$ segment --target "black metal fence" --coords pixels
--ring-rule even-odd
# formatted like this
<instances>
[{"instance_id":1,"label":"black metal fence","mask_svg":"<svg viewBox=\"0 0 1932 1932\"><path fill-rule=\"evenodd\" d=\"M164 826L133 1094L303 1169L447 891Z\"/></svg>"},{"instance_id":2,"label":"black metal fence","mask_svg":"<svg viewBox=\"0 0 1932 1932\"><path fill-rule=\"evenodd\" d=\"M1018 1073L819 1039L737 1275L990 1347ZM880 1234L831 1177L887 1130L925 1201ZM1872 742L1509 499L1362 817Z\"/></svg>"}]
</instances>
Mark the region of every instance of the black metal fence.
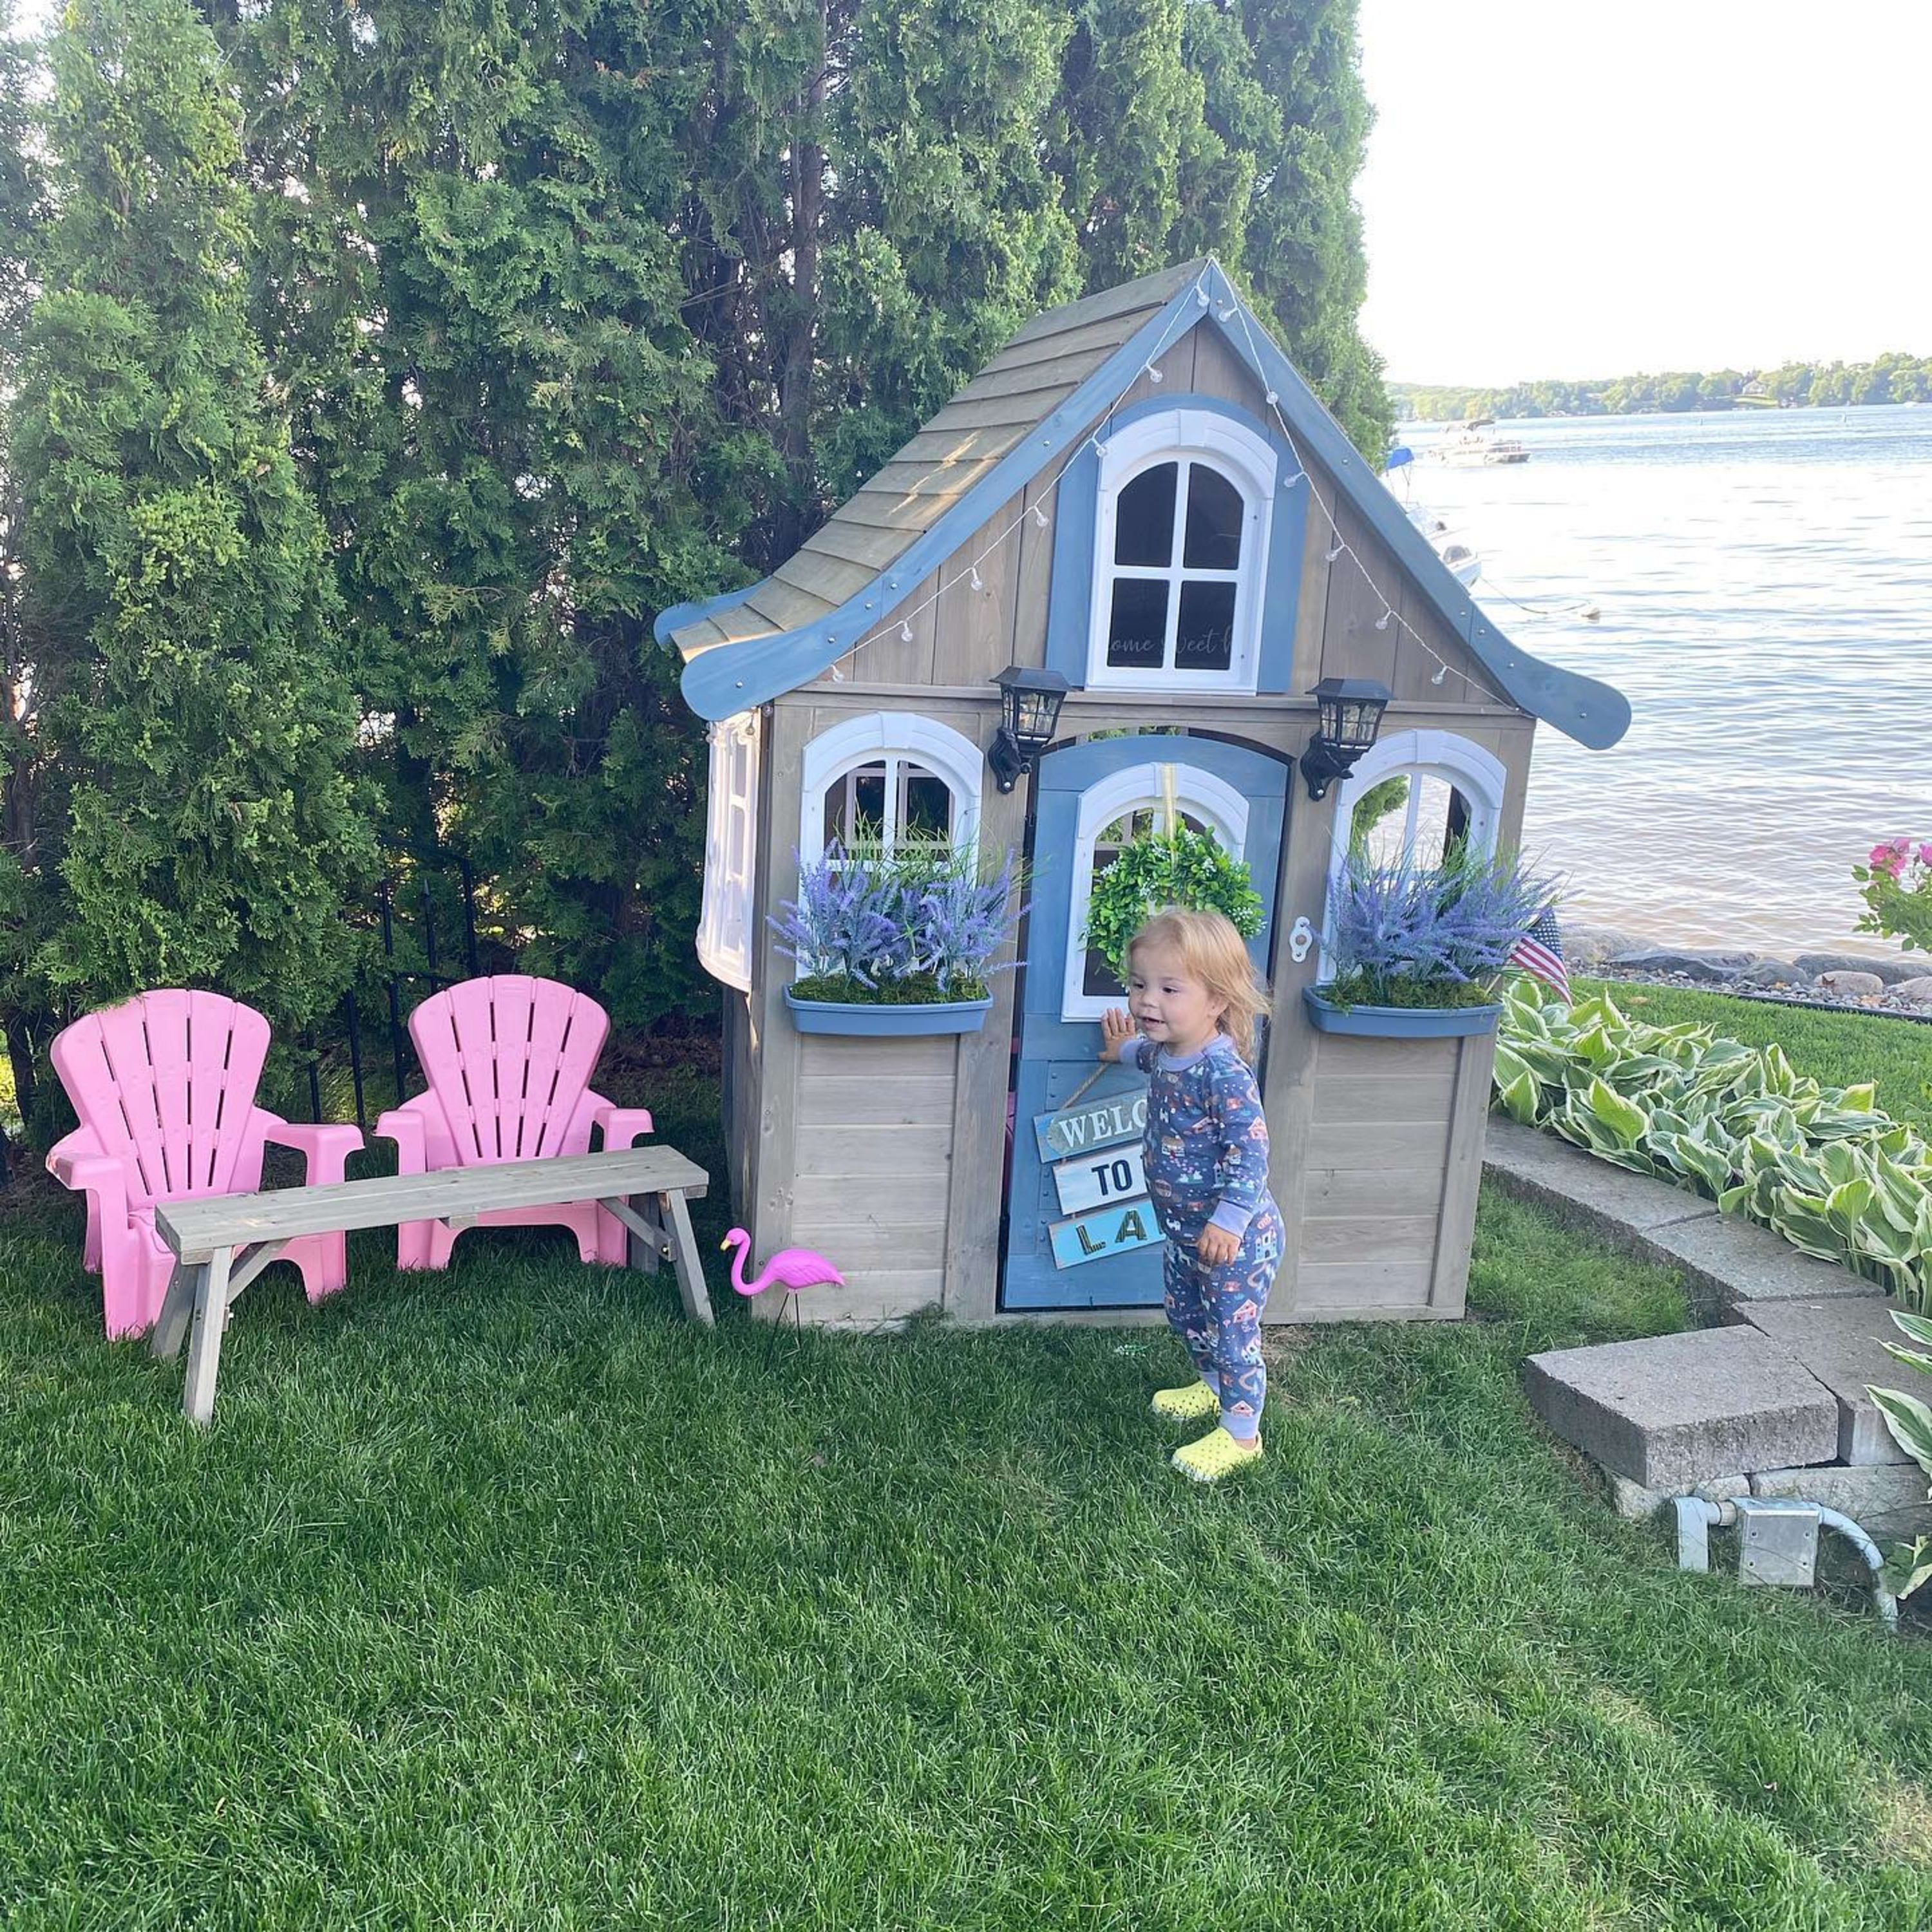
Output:
<instances>
[{"instance_id":1,"label":"black metal fence","mask_svg":"<svg viewBox=\"0 0 1932 1932\"><path fill-rule=\"evenodd\" d=\"M429 847L393 852L364 916L380 949L380 961L366 968L338 1010L332 1042L308 1042L305 1072L310 1117L319 1120L324 1116L322 1082L334 1051L346 1052L356 1123L366 1133L370 1127L365 1015L374 1006L380 1040L386 1028L391 1094L399 1100L405 1091L410 1050L406 1021L419 1000L483 970L477 930L476 886L473 868L466 855ZM512 948L498 941L488 950L502 956L492 964L511 963Z\"/></svg>"}]
</instances>

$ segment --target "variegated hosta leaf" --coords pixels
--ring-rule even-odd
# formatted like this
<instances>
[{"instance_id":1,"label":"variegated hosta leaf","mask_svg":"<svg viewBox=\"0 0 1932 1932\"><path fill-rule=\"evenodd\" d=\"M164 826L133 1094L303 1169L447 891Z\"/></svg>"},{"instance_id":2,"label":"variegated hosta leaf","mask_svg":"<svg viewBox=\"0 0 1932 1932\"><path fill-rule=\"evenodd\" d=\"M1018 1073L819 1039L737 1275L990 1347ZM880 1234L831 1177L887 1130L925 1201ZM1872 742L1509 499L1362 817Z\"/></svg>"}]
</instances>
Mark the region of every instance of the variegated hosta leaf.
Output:
<instances>
[{"instance_id":1,"label":"variegated hosta leaf","mask_svg":"<svg viewBox=\"0 0 1932 1932\"><path fill-rule=\"evenodd\" d=\"M1533 1076L1526 1069L1500 1089L1500 1100L1504 1111L1512 1119L1527 1126L1537 1124L1540 1090Z\"/></svg>"},{"instance_id":2,"label":"variegated hosta leaf","mask_svg":"<svg viewBox=\"0 0 1932 1932\"><path fill-rule=\"evenodd\" d=\"M1882 1573L1886 1586L1898 1598L1907 1597L1932 1579L1932 1538L1921 1537L1910 1546L1900 1546L1890 1554Z\"/></svg>"},{"instance_id":3,"label":"variegated hosta leaf","mask_svg":"<svg viewBox=\"0 0 1932 1932\"><path fill-rule=\"evenodd\" d=\"M1610 1129L1623 1148L1634 1148L1641 1141L1649 1124L1649 1116L1643 1107L1614 1091L1607 1084L1600 1080L1593 1083L1588 1097L1591 1112Z\"/></svg>"},{"instance_id":4,"label":"variegated hosta leaf","mask_svg":"<svg viewBox=\"0 0 1932 1932\"><path fill-rule=\"evenodd\" d=\"M1883 1415L1892 1433L1901 1448L1928 1473L1932 1475L1932 1409L1917 1397L1901 1391L1868 1385L1867 1392Z\"/></svg>"},{"instance_id":5,"label":"variegated hosta leaf","mask_svg":"<svg viewBox=\"0 0 1932 1932\"><path fill-rule=\"evenodd\" d=\"M1932 1348L1932 1318L1898 1310L1892 1310L1891 1317L1894 1324L1910 1339Z\"/></svg>"}]
</instances>

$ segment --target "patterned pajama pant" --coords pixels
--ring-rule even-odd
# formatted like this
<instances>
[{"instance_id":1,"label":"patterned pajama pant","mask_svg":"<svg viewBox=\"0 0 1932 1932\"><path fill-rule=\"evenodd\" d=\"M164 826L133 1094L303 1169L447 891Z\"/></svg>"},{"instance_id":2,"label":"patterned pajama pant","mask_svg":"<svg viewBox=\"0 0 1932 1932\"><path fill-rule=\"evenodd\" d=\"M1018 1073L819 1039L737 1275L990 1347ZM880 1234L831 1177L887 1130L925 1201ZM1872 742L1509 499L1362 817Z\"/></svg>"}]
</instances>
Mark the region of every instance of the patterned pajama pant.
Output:
<instances>
[{"instance_id":1,"label":"patterned pajama pant","mask_svg":"<svg viewBox=\"0 0 1932 1932\"><path fill-rule=\"evenodd\" d=\"M1201 1263L1197 1247L1199 1232L1169 1234L1164 1257L1164 1304L1169 1324L1189 1352L1204 1381L1219 1392L1222 1425L1237 1439L1248 1440L1257 1434L1265 1395L1266 1376L1262 1352L1261 1317L1281 1256L1285 1232L1279 1210L1268 1202L1251 1220L1235 1261L1216 1268Z\"/></svg>"}]
</instances>

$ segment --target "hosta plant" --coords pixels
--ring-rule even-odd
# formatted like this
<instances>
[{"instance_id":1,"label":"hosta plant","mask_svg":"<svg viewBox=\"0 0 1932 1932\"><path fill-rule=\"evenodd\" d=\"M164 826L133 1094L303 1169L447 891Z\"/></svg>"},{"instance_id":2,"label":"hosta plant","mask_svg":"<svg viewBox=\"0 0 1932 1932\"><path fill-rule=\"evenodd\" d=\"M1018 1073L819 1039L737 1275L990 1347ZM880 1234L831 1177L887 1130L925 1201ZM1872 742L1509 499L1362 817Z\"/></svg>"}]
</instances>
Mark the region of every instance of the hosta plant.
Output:
<instances>
[{"instance_id":1,"label":"hosta plant","mask_svg":"<svg viewBox=\"0 0 1932 1932\"><path fill-rule=\"evenodd\" d=\"M1832 1090L1796 1073L1775 1044L1761 1051L1720 1036L1708 1025L1654 1026L1631 1021L1602 994L1565 1007L1526 979L1508 986L1494 1066L1498 1106L1513 1119L1551 1129L1611 1162L1665 1179L1773 1229L1806 1253L1837 1263L1882 1286L1918 1313L1932 1313L1932 1150L1908 1128L1878 1111L1871 1085Z\"/></svg>"},{"instance_id":2,"label":"hosta plant","mask_svg":"<svg viewBox=\"0 0 1932 1932\"><path fill-rule=\"evenodd\" d=\"M988 992L994 958L1021 917L1019 868L1010 850L996 872L983 870L973 852L944 846L916 848L894 856L862 849L848 852L835 841L818 860L801 862L799 894L770 922L780 938L779 951L799 967L792 993L798 999L843 1003L903 1004L983 1000Z\"/></svg>"},{"instance_id":3,"label":"hosta plant","mask_svg":"<svg viewBox=\"0 0 1932 1932\"><path fill-rule=\"evenodd\" d=\"M1872 1387L1867 1389L1898 1442L1928 1476L1932 1476L1932 1407L1916 1396L1900 1390ZM1906 1596L1932 1580L1932 1537L1922 1537L1894 1552L1888 1567L1888 1580L1898 1595ZM1910 1340L1922 1345L1918 1349L1886 1343L1888 1352L1906 1365L1932 1376L1932 1320L1894 1311L1892 1319Z\"/></svg>"}]
</instances>

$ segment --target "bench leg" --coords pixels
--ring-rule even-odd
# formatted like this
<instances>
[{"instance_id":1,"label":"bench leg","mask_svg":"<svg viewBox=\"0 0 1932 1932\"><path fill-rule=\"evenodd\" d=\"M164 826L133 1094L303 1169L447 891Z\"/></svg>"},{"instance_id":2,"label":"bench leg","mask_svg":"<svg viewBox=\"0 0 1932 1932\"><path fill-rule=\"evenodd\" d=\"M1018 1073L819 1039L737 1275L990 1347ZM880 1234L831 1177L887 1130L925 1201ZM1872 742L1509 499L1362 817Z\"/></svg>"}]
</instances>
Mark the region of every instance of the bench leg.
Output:
<instances>
[{"instance_id":1,"label":"bench leg","mask_svg":"<svg viewBox=\"0 0 1932 1932\"><path fill-rule=\"evenodd\" d=\"M684 1311L688 1317L706 1327L713 1325L714 1318L686 1204L682 1192L673 1192L658 1196L660 1214L673 1247L673 1259Z\"/></svg>"},{"instance_id":2,"label":"bench leg","mask_svg":"<svg viewBox=\"0 0 1932 1932\"><path fill-rule=\"evenodd\" d=\"M170 1359L180 1352L197 1294L198 1278L206 1273L205 1265L176 1262L150 1339L152 1354L158 1359Z\"/></svg>"},{"instance_id":3,"label":"bench leg","mask_svg":"<svg viewBox=\"0 0 1932 1932\"><path fill-rule=\"evenodd\" d=\"M196 1293L184 1388L184 1411L192 1421L206 1427L212 1420L221 1338L227 1317L232 1250L217 1250L207 1264L196 1270Z\"/></svg>"}]
</instances>

